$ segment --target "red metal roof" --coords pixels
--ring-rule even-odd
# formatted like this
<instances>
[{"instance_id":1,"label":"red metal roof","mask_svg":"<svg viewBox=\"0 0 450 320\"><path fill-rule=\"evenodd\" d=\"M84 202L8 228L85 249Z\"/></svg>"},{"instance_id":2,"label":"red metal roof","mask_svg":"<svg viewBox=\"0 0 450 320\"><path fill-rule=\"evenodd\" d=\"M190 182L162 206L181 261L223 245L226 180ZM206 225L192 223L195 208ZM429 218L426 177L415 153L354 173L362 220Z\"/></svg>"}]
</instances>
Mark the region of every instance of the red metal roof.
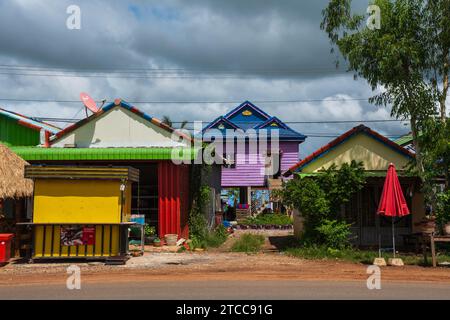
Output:
<instances>
[{"instance_id":1,"label":"red metal roof","mask_svg":"<svg viewBox=\"0 0 450 320\"><path fill-rule=\"evenodd\" d=\"M361 124L361 125L355 127L348 131L343 134L317 150L303 159L293 166L288 169L283 175L285 177L289 176L294 172L301 168L310 163L320 156L324 153L334 148L355 134L363 132L376 139L397 151L409 157L414 157L413 153L382 135L375 131Z\"/></svg>"}]
</instances>

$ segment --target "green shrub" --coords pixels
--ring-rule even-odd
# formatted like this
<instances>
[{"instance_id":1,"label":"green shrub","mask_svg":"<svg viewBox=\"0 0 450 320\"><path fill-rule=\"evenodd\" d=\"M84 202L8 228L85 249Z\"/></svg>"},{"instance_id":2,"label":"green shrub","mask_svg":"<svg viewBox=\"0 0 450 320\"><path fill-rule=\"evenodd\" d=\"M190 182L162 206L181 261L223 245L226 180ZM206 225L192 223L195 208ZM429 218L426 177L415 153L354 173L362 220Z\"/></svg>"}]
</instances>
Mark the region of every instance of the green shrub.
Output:
<instances>
[{"instance_id":1,"label":"green shrub","mask_svg":"<svg viewBox=\"0 0 450 320\"><path fill-rule=\"evenodd\" d=\"M310 245L312 246L294 247L287 248L284 252L288 255L298 258L316 260L338 260L354 262L355 263L372 264L374 259L379 255L378 251L364 250L360 250L352 248L340 249L332 249L325 246L320 246ZM423 254L410 254L406 255L399 254L395 257L401 258L406 265L424 265ZM446 262L450 261L450 256L447 254L441 254L437 256L438 262ZM389 252L384 252L383 256L386 260L394 256ZM430 263L430 258L427 262Z\"/></svg>"},{"instance_id":2,"label":"green shrub","mask_svg":"<svg viewBox=\"0 0 450 320\"><path fill-rule=\"evenodd\" d=\"M261 214L255 217L249 217L240 222L241 224L248 225L290 225L294 222L292 220L289 216L282 214Z\"/></svg>"},{"instance_id":3,"label":"green shrub","mask_svg":"<svg viewBox=\"0 0 450 320\"><path fill-rule=\"evenodd\" d=\"M224 243L227 239L228 238L228 234L227 230L223 225L219 225L215 230L208 234L207 238L206 239L206 247L218 247Z\"/></svg>"},{"instance_id":4,"label":"green shrub","mask_svg":"<svg viewBox=\"0 0 450 320\"><path fill-rule=\"evenodd\" d=\"M232 247L232 251L235 252L239 252L254 253L258 252L261 248L265 241L265 240L264 236L260 235L248 234L243 234L240 238L236 240Z\"/></svg>"},{"instance_id":5,"label":"green shrub","mask_svg":"<svg viewBox=\"0 0 450 320\"><path fill-rule=\"evenodd\" d=\"M154 236L155 236L156 232L156 228L153 226L151 226L147 224L144 227L144 232L145 236L149 237Z\"/></svg>"},{"instance_id":6,"label":"green shrub","mask_svg":"<svg viewBox=\"0 0 450 320\"><path fill-rule=\"evenodd\" d=\"M214 230L210 232L206 231L200 235L202 236L200 237L196 235L191 236L191 249L200 248L204 248L213 247L213 248L221 246L228 238L228 233L226 228L222 224Z\"/></svg>"},{"instance_id":7,"label":"green shrub","mask_svg":"<svg viewBox=\"0 0 450 320\"><path fill-rule=\"evenodd\" d=\"M362 188L365 182L364 167L362 162L351 161L351 164L344 163L339 169L334 164L327 169L321 169L316 175L308 177L297 177L284 184L281 196L284 203L298 210L301 216L304 218L303 241L309 244L323 244L331 248L340 248L348 246L349 226L342 222L337 221L338 215L343 205L349 202L353 195Z\"/></svg>"},{"instance_id":8,"label":"green shrub","mask_svg":"<svg viewBox=\"0 0 450 320\"><path fill-rule=\"evenodd\" d=\"M446 191L448 192L442 192L437 195L437 201L436 216L439 223L442 226L449 222L450 222L450 190Z\"/></svg>"},{"instance_id":9,"label":"green shrub","mask_svg":"<svg viewBox=\"0 0 450 320\"><path fill-rule=\"evenodd\" d=\"M351 224L348 224L342 221L324 219L321 223L321 225L316 228L320 235L321 241L324 245L331 249L342 249L350 247L350 239L351 232L350 230Z\"/></svg>"}]
</instances>

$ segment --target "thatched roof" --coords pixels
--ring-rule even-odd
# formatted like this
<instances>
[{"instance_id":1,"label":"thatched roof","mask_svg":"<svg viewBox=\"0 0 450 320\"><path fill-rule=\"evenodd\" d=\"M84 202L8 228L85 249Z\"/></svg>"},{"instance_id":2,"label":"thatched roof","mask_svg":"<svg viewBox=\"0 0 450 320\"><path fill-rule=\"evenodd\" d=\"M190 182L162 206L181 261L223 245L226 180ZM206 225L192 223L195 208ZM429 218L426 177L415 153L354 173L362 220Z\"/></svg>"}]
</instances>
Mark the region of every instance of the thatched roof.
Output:
<instances>
[{"instance_id":1,"label":"thatched roof","mask_svg":"<svg viewBox=\"0 0 450 320\"><path fill-rule=\"evenodd\" d=\"M24 178L24 168L28 163L21 158L4 145L0 143L0 199L11 198L17 198L31 196L33 192L33 184L32 180Z\"/></svg>"}]
</instances>

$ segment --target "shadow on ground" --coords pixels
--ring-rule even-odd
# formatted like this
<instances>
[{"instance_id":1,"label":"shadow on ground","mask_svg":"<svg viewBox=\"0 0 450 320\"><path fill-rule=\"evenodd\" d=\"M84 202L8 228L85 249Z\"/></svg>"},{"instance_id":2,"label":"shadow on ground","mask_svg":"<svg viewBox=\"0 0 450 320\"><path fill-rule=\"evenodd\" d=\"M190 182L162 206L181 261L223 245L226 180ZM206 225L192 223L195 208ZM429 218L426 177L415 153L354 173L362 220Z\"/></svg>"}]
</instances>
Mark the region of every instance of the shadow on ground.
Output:
<instances>
[{"instance_id":1,"label":"shadow on ground","mask_svg":"<svg viewBox=\"0 0 450 320\"><path fill-rule=\"evenodd\" d=\"M270 236L269 235L268 240L271 246L278 251L282 252L288 248L294 248L301 247L301 243L298 239L291 235L287 235L285 236Z\"/></svg>"}]
</instances>

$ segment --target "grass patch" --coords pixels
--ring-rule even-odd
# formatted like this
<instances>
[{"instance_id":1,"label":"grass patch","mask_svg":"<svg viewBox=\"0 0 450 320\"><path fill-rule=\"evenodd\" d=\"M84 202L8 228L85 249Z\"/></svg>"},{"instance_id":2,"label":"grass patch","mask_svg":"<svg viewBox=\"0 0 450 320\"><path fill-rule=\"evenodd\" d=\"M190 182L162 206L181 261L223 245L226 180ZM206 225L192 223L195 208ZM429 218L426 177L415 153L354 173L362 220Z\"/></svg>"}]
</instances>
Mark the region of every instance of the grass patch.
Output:
<instances>
[{"instance_id":1,"label":"grass patch","mask_svg":"<svg viewBox=\"0 0 450 320\"><path fill-rule=\"evenodd\" d=\"M255 217L249 217L239 222L240 224L247 225L278 225L276 226L283 225L290 225L294 222L292 220L289 216L282 214L261 214Z\"/></svg>"},{"instance_id":2,"label":"grass patch","mask_svg":"<svg viewBox=\"0 0 450 320\"><path fill-rule=\"evenodd\" d=\"M356 263L371 264L373 263L374 258L378 257L378 251L374 251L354 249L347 249L337 250L321 246L307 246L303 247L293 247L285 249L285 253L291 256L305 259L318 260L339 260L352 262ZM395 257L401 258L406 265L424 265L423 255L413 254L399 254ZM445 261L450 262L450 254L440 254L437 257L438 264ZM393 253L383 253L381 256L387 260L393 257ZM428 256L428 265L431 265L431 257Z\"/></svg>"},{"instance_id":3,"label":"grass patch","mask_svg":"<svg viewBox=\"0 0 450 320\"><path fill-rule=\"evenodd\" d=\"M220 246L226 241L228 237L228 233L226 228L222 225L219 225L213 232L209 233L208 237L205 240L206 247L213 247L215 248Z\"/></svg>"},{"instance_id":4,"label":"grass patch","mask_svg":"<svg viewBox=\"0 0 450 320\"><path fill-rule=\"evenodd\" d=\"M265 237L261 235L247 234L243 234L240 238L235 241L231 249L234 252L239 252L254 253L258 252L261 248L265 241Z\"/></svg>"},{"instance_id":5,"label":"grass patch","mask_svg":"<svg viewBox=\"0 0 450 320\"><path fill-rule=\"evenodd\" d=\"M194 237L192 237L191 249L198 248L216 248L220 246L226 241L228 237L228 233L226 229L223 225L220 225L214 230L205 234L203 238L201 239Z\"/></svg>"}]
</instances>

